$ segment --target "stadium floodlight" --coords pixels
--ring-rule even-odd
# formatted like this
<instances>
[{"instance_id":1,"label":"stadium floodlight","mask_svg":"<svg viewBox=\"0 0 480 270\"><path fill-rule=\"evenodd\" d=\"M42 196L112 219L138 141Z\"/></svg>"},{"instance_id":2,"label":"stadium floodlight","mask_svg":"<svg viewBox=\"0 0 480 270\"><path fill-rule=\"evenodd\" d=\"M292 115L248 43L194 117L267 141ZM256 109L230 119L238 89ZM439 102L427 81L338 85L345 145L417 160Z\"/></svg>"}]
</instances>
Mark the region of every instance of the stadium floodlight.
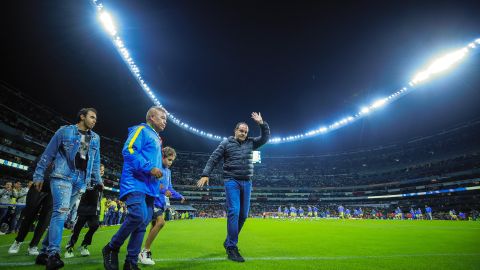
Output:
<instances>
[{"instance_id":1,"label":"stadium floodlight","mask_svg":"<svg viewBox=\"0 0 480 270\"><path fill-rule=\"evenodd\" d=\"M404 87L385 98L377 100L367 107L362 107L358 113L353 116L349 116L340 120L332 122L332 124L326 125L318 129L294 135L283 137L275 137L270 139L269 143L283 143L296 141L328 133L340 128L348 125L370 114L376 109L387 105L411 92L418 83L423 82L432 77L432 75L440 73L451 68L465 58L470 51L480 47L480 39L476 39L469 43L463 48L448 54L432 62L425 70L418 73L414 77L409 83L410 87ZM143 90L156 106L164 107L156 96L154 91L150 88L141 74L140 68L136 65L124 42L118 34L113 19L99 0L91 0L91 2L96 9L101 22L106 31L110 34L114 46ZM220 136L194 127L181 120L167 110L166 109L169 120L183 129L196 135L206 138L219 141L226 139L226 136Z\"/></svg>"},{"instance_id":2,"label":"stadium floodlight","mask_svg":"<svg viewBox=\"0 0 480 270\"><path fill-rule=\"evenodd\" d=\"M375 108L379 108L385 105L386 105L387 101L387 99L385 98L377 100L371 105L371 107L377 109Z\"/></svg>"},{"instance_id":3,"label":"stadium floodlight","mask_svg":"<svg viewBox=\"0 0 480 270\"><path fill-rule=\"evenodd\" d=\"M480 189L480 186L473 186L469 187L461 187L450 189L444 189L431 191L421 192L404 193L400 194L379 195L377 196L368 196L367 199L375 199L386 198L405 197L422 196L429 195L433 195L445 193L462 192L472 190L476 190Z\"/></svg>"},{"instance_id":4,"label":"stadium floodlight","mask_svg":"<svg viewBox=\"0 0 480 270\"><path fill-rule=\"evenodd\" d=\"M104 11L102 11L99 16L102 23L105 29L111 36L115 36L117 32L114 24L112 18L108 12Z\"/></svg>"},{"instance_id":5,"label":"stadium floodlight","mask_svg":"<svg viewBox=\"0 0 480 270\"><path fill-rule=\"evenodd\" d=\"M367 107L362 107L361 111L359 111L363 114L368 114L370 111L371 110Z\"/></svg>"},{"instance_id":6,"label":"stadium floodlight","mask_svg":"<svg viewBox=\"0 0 480 270\"><path fill-rule=\"evenodd\" d=\"M436 60L426 68L426 70L420 72L415 76L411 82L414 85L424 81L430 78L434 74L439 73L448 69L459 62L464 59L468 52L468 48L475 48L475 46L470 46L471 42L467 47L460 49L454 52L448 54Z\"/></svg>"}]
</instances>

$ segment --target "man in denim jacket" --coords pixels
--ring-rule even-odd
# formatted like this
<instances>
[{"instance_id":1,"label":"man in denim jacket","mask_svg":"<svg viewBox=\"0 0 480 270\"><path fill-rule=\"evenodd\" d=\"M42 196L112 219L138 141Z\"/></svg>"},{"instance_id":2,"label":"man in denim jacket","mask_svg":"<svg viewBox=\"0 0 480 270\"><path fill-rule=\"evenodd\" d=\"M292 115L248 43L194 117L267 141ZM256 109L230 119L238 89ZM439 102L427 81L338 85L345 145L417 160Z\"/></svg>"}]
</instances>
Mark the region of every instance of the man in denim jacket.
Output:
<instances>
[{"instance_id":1,"label":"man in denim jacket","mask_svg":"<svg viewBox=\"0 0 480 270\"><path fill-rule=\"evenodd\" d=\"M147 225L152 219L154 199L160 195L160 182L163 175L162 166L162 142L158 133L165 129L167 120L167 113L162 107L154 106L149 109L146 116L146 122L136 126L129 128L129 134L122 151L124 159L122 174L120 181L120 192L119 196L120 200L125 201L128 211L124 221L118 231L112 238L110 242L102 249L105 270L118 270L118 253L120 248L128 237L130 237L127 249L127 254L123 270L139 269L137 263Z\"/></svg>"},{"instance_id":2,"label":"man in denim jacket","mask_svg":"<svg viewBox=\"0 0 480 270\"><path fill-rule=\"evenodd\" d=\"M78 113L78 124L63 126L54 134L37 164L33 177L34 184L38 191L41 191L47 167L53 162L53 170L50 176L50 189L53 200L53 210L48 231L42 243L43 247L36 260L36 264L45 264L47 269L59 269L65 265L60 258L60 247L65 220L70 207L80 196L85 190L87 186L98 185L103 189L103 185L100 173L100 137L92 131L97 119L97 111L93 108L83 108Z\"/></svg>"}]
</instances>

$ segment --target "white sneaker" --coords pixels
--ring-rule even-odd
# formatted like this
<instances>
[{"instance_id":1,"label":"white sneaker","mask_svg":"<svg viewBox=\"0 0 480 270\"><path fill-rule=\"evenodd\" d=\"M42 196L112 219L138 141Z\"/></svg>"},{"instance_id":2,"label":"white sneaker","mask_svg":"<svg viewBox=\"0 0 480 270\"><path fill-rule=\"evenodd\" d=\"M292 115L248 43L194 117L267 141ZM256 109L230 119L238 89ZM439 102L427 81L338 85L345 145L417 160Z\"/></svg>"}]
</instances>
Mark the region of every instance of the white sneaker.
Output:
<instances>
[{"instance_id":1,"label":"white sneaker","mask_svg":"<svg viewBox=\"0 0 480 270\"><path fill-rule=\"evenodd\" d=\"M34 247L29 247L28 250L28 255L32 256L36 256L39 255L39 252L37 247L36 246Z\"/></svg>"},{"instance_id":2,"label":"white sneaker","mask_svg":"<svg viewBox=\"0 0 480 270\"><path fill-rule=\"evenodd\" d=\"M10 247L8 251L8 254L17 254L19 251L20 247L22 243L23 242L19 242L15 241L14 242Z\"/></svg>"},{"instance_id":3,"label":"white sneaker","mask_svg":"<svg viewBox=\"0 0 480 270\"><path fill-rule=\"evenodd\" d=\"M87 247L88 246L81 246L79 249L82 256L90 256L90 253Z\"/></svg>"},{"instance_id":4,"label":"white sneaker","mask_svg":"<svg viewBox=\"0 0 480 270\"><path fill-rule=\"evenodd\" d=\"M138 256L139 256L139 262L144 265L154 265L155 263L151 257L151 252L144 249Z\"/></svg>"},{"instance_id":5,"label":"white sneaker","mask_svg":"<svg viewBox=\"0 0 480 270\"><path fill-rule=\"evenodd\" d=\"M75 256L73 252L73 249L71 248L67 248L67 250L64 255L65 258L71 258Z\"/></svg>"}]
</instances>

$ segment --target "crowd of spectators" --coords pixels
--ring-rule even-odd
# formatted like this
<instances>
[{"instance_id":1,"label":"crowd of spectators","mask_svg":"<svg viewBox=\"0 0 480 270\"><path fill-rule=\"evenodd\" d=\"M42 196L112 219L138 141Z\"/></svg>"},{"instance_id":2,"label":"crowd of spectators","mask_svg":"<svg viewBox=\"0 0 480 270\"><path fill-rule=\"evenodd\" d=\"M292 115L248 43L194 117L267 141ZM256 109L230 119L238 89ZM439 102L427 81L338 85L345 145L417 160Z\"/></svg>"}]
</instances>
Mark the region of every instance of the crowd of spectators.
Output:
<instances>
[{"instance_id":1,"label":"crowd of spectators","mask_svg":"<svg viewBox=\"0 0 480 270\"><path fill-rule=\"evenodd\" d=\"M426 137L416 138L405 142L340 153L332 153L313 156L273 156L263 155L261 164L255 164L254 189L272 193L263 201L258 199L252 206L252 214L259 215L269 207L268 199L272 197L286 197L285 190L278 192L278 188L289 188L293 194L300 189L311 192L294 196L305 197L309 201L318 202L324 194L319 190L328 188L349 187L345 192L356 193L363 186L368 186L364 190L384 190L398 188L398 192L406 192L422 184L431 190L439 189L444 186L435 184L440 178L442 183L464 179L473 179L480 176L480 141L477 137L480 132L480 120L475 120ZM71 123L53 110L34 101L20 92L5 85L0 85L0 158L28 166L31 170L3 169L0 178L1 187L6 182L20 180L26 184L30 178L29 174L35 166L35 160L43 151L50 138L59 127ZM195 189L194 185L211 153L199 153L184 151L177 151L177 158L172 170L172 178L179 191L189 191L193 196L196 192L202 195L187 197L190 203L198 209L198 216L224 216L224 205L211 198L224 196L220 190L204 193ZM122 143L119 139L102 137L101 159L106 168L104 179L106 187L117 188L121 173L122 159L121 151ZM222 169L220 164L210 177L210 186L222 186ZM441 199L435 198L439 201L431 203L440 206ZM108 196L116 196L115 191Z\"/></svg>"}]
</instances>

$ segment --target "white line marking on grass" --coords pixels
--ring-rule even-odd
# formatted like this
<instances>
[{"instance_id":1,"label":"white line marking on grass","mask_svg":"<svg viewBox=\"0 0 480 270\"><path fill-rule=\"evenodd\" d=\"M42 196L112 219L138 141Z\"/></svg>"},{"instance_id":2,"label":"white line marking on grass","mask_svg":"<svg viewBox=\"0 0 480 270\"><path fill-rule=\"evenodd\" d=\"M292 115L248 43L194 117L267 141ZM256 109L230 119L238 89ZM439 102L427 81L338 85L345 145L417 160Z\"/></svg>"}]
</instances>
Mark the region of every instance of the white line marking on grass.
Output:
<instances>
[{"instance_id":1,"label":"white line marking on grass","mask_svg":"<svg viewBox=\"0 0 480 270\"><path fill-rule=\"evenodd\" d=\"M356 255L348 256L319 256L303 257L301 256L297 257L293 256L279 257L244 257L248 261L291 261L334 260L343 260L366 259L384 259L404 257L416 257L449 256L480 256L480 253L435 253L431 254L395 254L391 255L367 256ZM155 261L160 262L200 262L223 261L227 261L226 257L213 257L209 258L182 258L160 259L155 259ZM87 264L102 264L103 260L96 260L81 259L77 260L64 260L66 266L70 265ZM33 258L32 261L14 262L0 262L0 266L23 266L34 265Z\"/></svg>"},{"instance_id":2,"label":"white line marking on grass","mask_svg":"<svg viewBox=\"0 0 480 270\"><path fill-rule=\"evenodd\" d=\"M7 263L9 262L4 263L0 263L0 266L27 266L36 264L32 261L33 262L13 262Z\"/></svg>"},{"instance_id":3,"label":"white line marking on grass","mask_svg":"<svg viewBox=\"0 0 480 270\"><path fill-rule=\"evenodd\" d=\"M268 257L244 257L248 261L292 261L299 260L297 261L324 260L340 260L363 259L383 259L405 257L419 257L442 256L480 256L480 253L445 253L441 254L435 253L437 254L398 254L390 255L368 256L328 256L304 256ZM219 261L226 260L226 257L213 257L211 258L183 258L161 259L154 259L154 261L163 262L168 262L203 261Z\"/></svg>"},{"instance_id":4,"label":"white line marking on grass","mask_svg":"<svg viewBox=\"0 0 480 270\"><path fill-rule=\"evenodd\" d=\"M97 230L94 235L98 233L108 232L109 231L114 231L112 230ZM9 244L7 245L0 245L0 248L9 247L13 244ZM72 235L70 234L62 236L62 240L64 238L68 238ZM43 236L42 234L42 237L39 243L39 245L41 245L45 234L45 232ZM78 237L83 236L87 233L86 232L84 233L80 233ZM30 241L28 243L26 242L21 243L23 244L29 244L30 242ZM28 232L31 233L33 234L33 232ZM66 231L65 229L64 231Z\"/></svg>"},{"instance_id":5,"label":"white line marking on grass","mask_svg":"<svg viewBox=\"0 0 480 270\"><path fill-rule=\"evenodd\" d=\"M480 230L480 227L456 227L434 226L420 226L413 224L380 224L380 223L373 225L367 225L348 223L350 224L344 223L343 226L353 227L364 228L372 228L376 229L380 227L385 228L393 229L404 228L408 228L412 227L423 230L437 229L442 230Z\"/></svg>"}]
</instances>

